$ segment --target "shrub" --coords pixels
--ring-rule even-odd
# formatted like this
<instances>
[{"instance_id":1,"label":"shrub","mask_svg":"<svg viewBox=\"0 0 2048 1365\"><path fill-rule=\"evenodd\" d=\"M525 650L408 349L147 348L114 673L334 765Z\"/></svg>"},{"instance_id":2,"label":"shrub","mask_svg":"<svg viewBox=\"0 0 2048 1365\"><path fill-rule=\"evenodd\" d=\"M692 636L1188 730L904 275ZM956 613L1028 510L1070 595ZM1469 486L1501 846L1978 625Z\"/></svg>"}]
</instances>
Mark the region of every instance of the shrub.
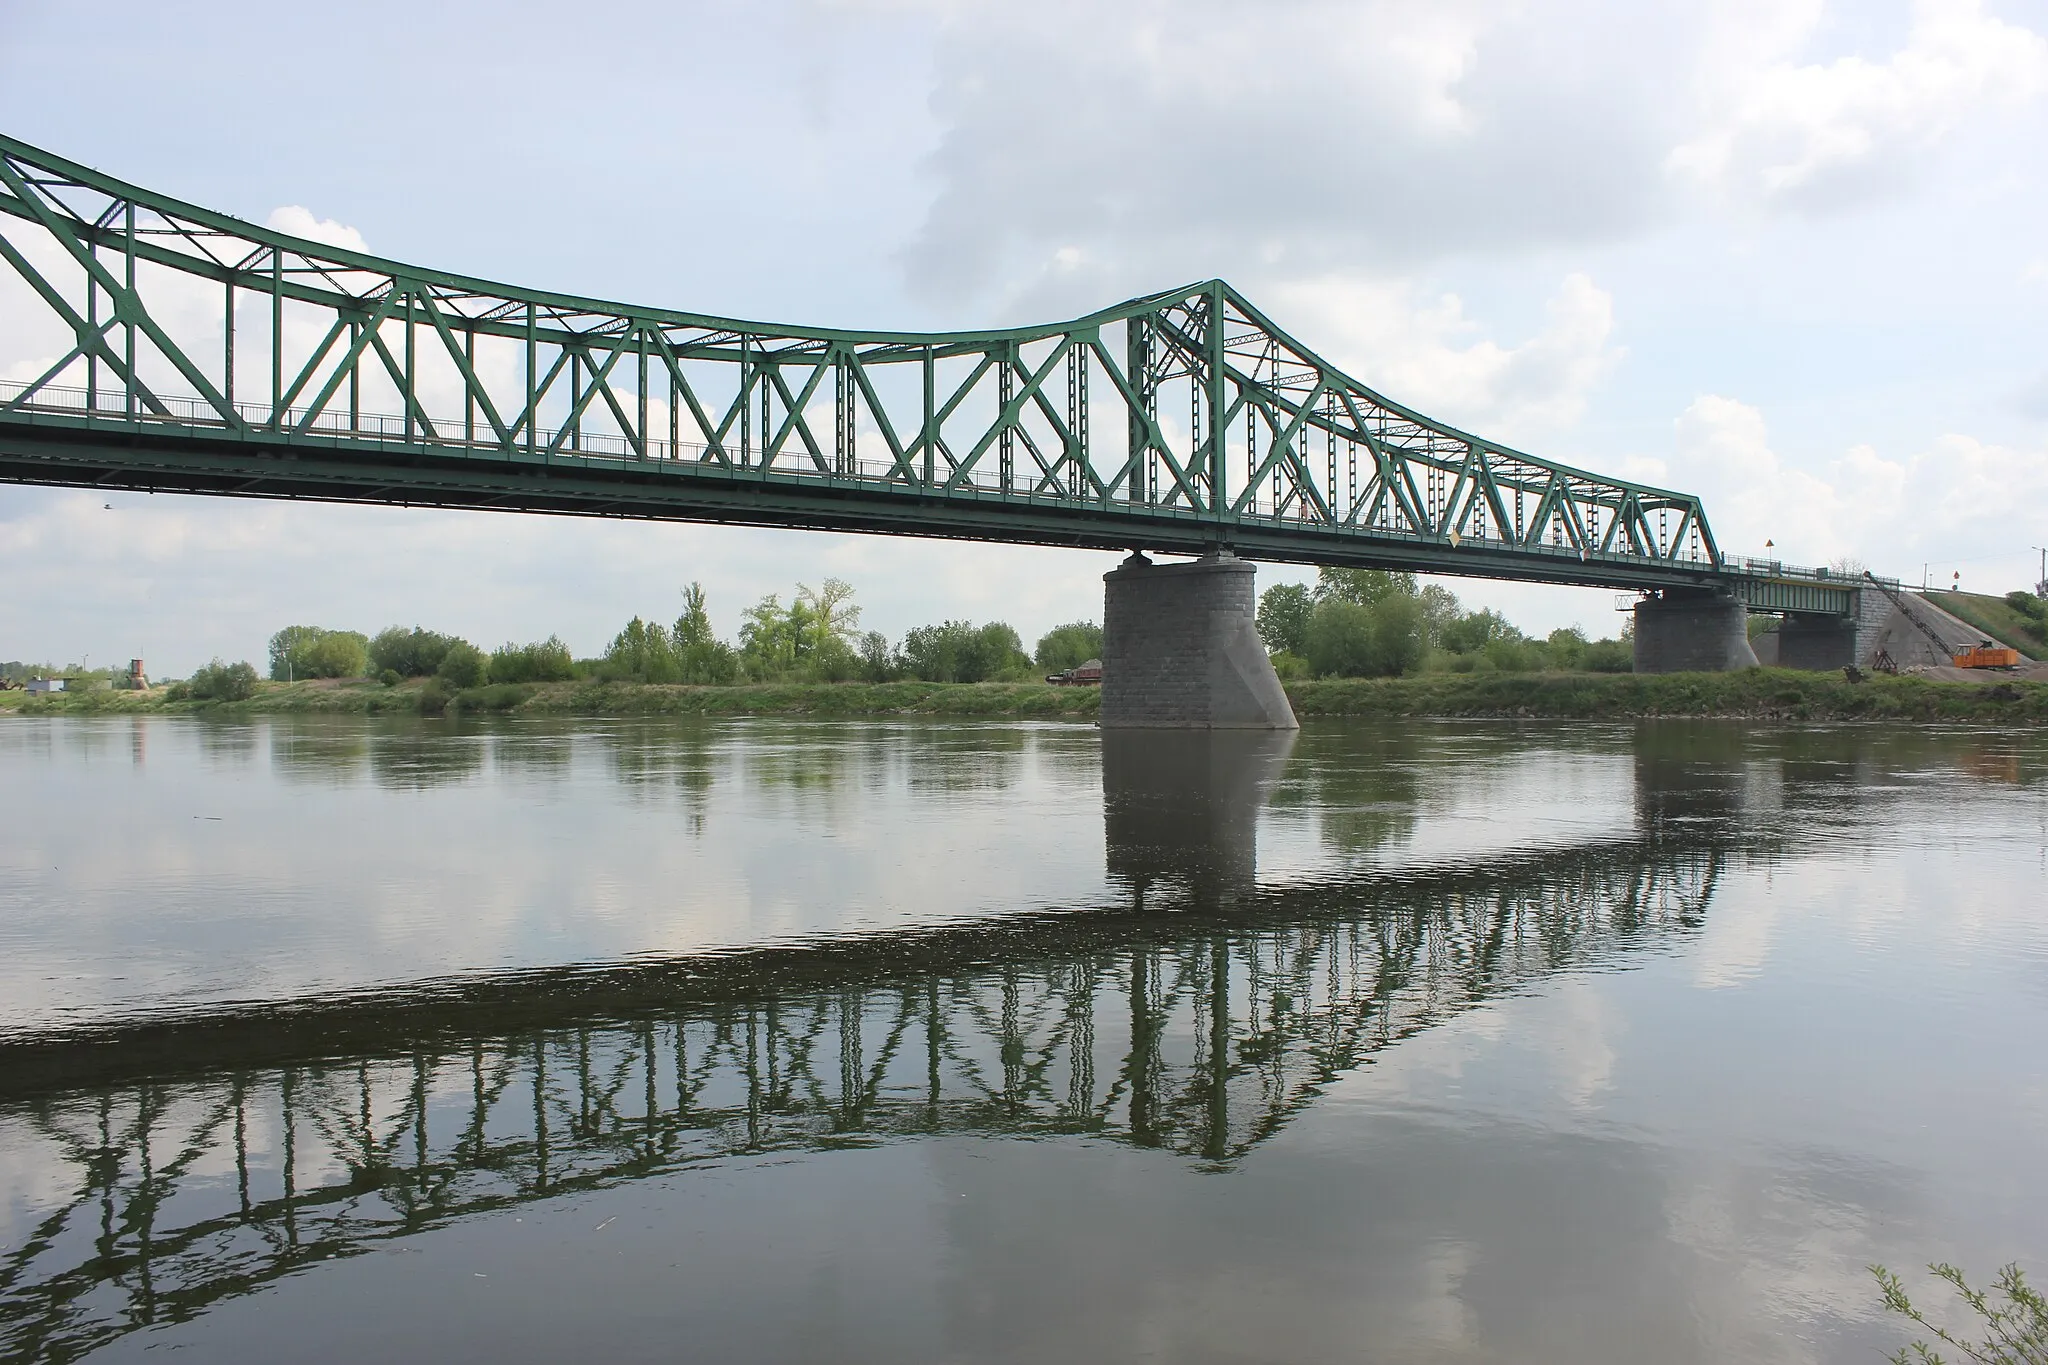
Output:
<instances>
[{"instance_id":1,"label":"shrub","mask_svg":"<svg viewBox=\"0 0 2048 1365\"><path fill-rule=\"evenodd\" d=\"M483 682L487 669L486 657L474 646L465 641L457 640L445 651L434 677L453 689L472 688Z\"/></svg>"},{"instance_id":2,"label":"shrub","mask_svg":"<svg viewBox=\"0 0 2048 1365\"><path fill-rule=\"evenodd\" d=\"M1587 671L1598 673L1629 673L1633 671L1633 650L1631 642L1626 640L1604 639L1586 644L1580 665Z\"/></svg>"},{"instance_id":3,"label":"shrub","mask_svg":"<svg viewBox=\"0 0 2048 1365\"><path fill-rule=\"evenodd\" d=\"M398 686L403 680L403 676L396 669L386 668L378 675L378 681L387 687Z\"/></svg>"},{"instance_id":4,"label":"shrub","mask_svg":"<svg viewBox=\"0 0 2048 1365\"><path fill-rule=\"evenodd\" d=\"M1313 671L1307 660L1300 655L1289 651L1283 651L1271 656L1276 675L1283 681L1301 681L1313 677Z\"/></svg>"},{"instance_id":5,"label":"shrub","mask_svg":"<svg viewBox=\"0 0 2048 1365\"><path fill-rule=\"evenodd\" d=\"M555 635L546 640L519 646L509 642L491 654L489 668L489 679L495 683L545 682L566 680L574 677L574 662L565 644Z\"/></svg>"},{"instance_id":6,"label":"shrub","mask_svg":"<svg viewBox=\"0 0 2048 1365\"><path fill-rule=\"evenodd\" d=\"M1932 1322L1912 1302L1900 1279L1878 1264L1868 1267L1879 1283L1885 1309L1901 1315L1932 1334L1941 1345L1955 1349L1962 1358L1984 1365L2030 1365L2048 1358L2048 1299L2028 1285L2024 1274L2015 1263L2002 1267L1989 1290L1971 1288L1960 1269L1946 1264L1932 1264L1928 1270L1956 1291L1985 1334L1982 1342L1972 1342ZM1945 1358L1925 1341L1916 1341L1887 1358L1897 1365L1936 1365Z\"/></svg>"},{"instance_id":7,"label":"shrub","mask_svg":"<svg viewBox=\"0 0 2048 1365\"><path fill-rule=\"evenodd\" d=\"M2016 612L2036 622L2048 621L2048 603L2035 594L2023 591L2015 591L2007 594L2005 598L2006 603Z\"/></svg>"},{"instance_id":8,"label":"shrub","mask_svg":"<svg viewBox=\"0 0 2048 1365\"><path fill-rule=\"evenodd\" d=\"M257 688L258 676L254 666L246 662L228 663L217 658L195 672L187 687L190 696L200 699L224 701L242 701L253 697Z\"/></svg>"}]
</instances>

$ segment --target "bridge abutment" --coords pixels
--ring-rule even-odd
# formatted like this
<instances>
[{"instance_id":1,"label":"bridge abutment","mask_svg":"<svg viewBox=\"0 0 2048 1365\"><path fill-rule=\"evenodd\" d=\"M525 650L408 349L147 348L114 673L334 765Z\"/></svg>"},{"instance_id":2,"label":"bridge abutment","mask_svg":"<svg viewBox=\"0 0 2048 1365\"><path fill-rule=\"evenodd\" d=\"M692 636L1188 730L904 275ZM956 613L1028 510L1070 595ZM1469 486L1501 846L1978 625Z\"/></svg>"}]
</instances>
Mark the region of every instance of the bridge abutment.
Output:
<instances>
[{"instance_id":1,"label":"bridge abutment","mask_svg":"<svg viewBox=\"0 0 2048 1365\"><path fill-rule=\"evenodd\" d=\"M1667 588L1660 595L1643 599L1634 608L1634 672L1647 674L1699 671L1725 671L1758 665L1758 660L1747 639L1747 608L1740 599L1719 593Z\"/></svg>"},{"instance_id":2,"label":"bridge abutment","mask_svg":"<svg viewBox=\"0 0 2048 1365\"><path fill-rule=\"evenodd\" d=\"M1293 730L1299 725L1256 629L1255 565L1222 551L1189 563L1157 564L1136 552L1105 577L1103 671L1100 725L1109 728L1240 729Z\"/></svg>"}]
</instances>

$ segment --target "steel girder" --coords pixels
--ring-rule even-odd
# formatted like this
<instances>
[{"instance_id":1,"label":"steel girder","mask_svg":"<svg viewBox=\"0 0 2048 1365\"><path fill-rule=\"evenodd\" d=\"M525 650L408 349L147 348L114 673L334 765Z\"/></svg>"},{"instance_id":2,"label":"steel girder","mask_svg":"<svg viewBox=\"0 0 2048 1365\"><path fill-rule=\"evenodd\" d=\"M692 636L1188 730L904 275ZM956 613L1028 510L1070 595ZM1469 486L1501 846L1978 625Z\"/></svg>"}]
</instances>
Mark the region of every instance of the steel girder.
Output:
<instances>
[{"instance_id":1,"label":"steel girder","mask_svg":"<svg viewBox=\"0 0 2048 1365\"><path fill-rule=\"evenodd\" d=\"M717 521L1188 552L1227 547L1251 557L1646 588L1700 585L1722 567L1698 499L1562 466L1462 432L1378 396L1291 338L1218 279L1135 299L1067 323L972 333L902 333L773 326L512 288L293 237L157 195L0 136L0 278L14 275L8 329L43 337L49 351L33 378L0 385L0 479L23 482Z\"/></svg>"}]
</instances>

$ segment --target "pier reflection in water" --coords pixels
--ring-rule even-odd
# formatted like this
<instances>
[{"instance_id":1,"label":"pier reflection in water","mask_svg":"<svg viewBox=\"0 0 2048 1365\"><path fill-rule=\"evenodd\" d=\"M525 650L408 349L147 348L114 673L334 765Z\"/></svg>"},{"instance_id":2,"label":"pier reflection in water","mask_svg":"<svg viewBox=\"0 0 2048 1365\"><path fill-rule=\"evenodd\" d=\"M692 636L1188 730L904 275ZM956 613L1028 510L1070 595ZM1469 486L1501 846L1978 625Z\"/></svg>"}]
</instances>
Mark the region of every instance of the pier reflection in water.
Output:
<instances>
[{"instance_id":1,"label":"pier reflection in water","mask_svg":"<svg viewBox=\"0 0 2048 1365\"><path fill-rule=\"evenodd\" d=\"M1760 780L1737 735L1709 729L1635 744L1633 820L1601 837L1379 871L1336 863L1308 876L1260 877L1259 811L1313 802L1350 812L1321 836L1353 855L1410 835L1417 817L1412 769L1317 760L1290 765L1293 736L1106 734L1101 740L1107 898L1096 906L790 945L599 966L465 977L358 995L46 1038L0 1049L0 1143L34 1149L73 1193L38 1212L0 1264L0 1356L68 1361L137 1329L181 1321L318 1263L514 1207L760 1154L817 1152L952 1135L1037 1137L1158 1149L1227 1174L1344 1076L1472 1005L1527 989L1552 974L1679 946L1705 923L1728 867L1779 854L1802 820L1838 818L1834 794L1859 782L1856 757L1830 749L1798 780ZM369 760L347 735L285 744L277 761L313 771ZM620 781L690 781L691 761L619 747ZM460 780L464 762L438 750L429 762L379 761L379 783ZM926 782L989 781L987 767L924 765ZM1327 784L1363 771L1376 787L1333 802ZM543 737L521 740L532 763L562 762ZM812 766L781 780L820 781Z\"/></svg>"}]
</instances>

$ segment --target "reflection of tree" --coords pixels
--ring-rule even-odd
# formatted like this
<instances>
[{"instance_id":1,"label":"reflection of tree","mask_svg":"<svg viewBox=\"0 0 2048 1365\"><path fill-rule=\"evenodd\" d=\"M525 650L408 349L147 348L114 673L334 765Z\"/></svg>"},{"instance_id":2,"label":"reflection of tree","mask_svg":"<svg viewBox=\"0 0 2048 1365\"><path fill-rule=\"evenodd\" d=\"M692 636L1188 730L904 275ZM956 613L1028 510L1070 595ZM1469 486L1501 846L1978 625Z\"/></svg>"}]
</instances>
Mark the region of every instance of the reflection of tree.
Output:
<instances>
[{"instance_id":1,"label":"reflection of tree","mask_svg":"<svg viewBox=\"0 0 2048 1365\"><path fill-rule=\"evenodd\" d=\"M373 732L356 718L319 718L279 719L269 727L271 768L288 780L340 783L358 780L368 768Z\"/></svg>"},{"instance_id":2,"label":"reflection of tree","mask_svg":"<svg viewBox=\"0 0 2048 1365\"><path fill-rule=\"evenodd\" d=\"M242 767L253 763L257 756L261 735L257 726L247 721L200 718L194 724L200 750L210 764L220 767Z\"/></svg>"},{"instance_id":3,"label":"reflection of tree","mask_svg":"<svg viewBox=\"0 0 2048 1365\"><path fill-rule=\"evenodd\" d=\"M490 745L488 733L456 723L409 723L371 731L370 768L372 779L379 787L400 790L425 790L474 780L483 770Z\"/></svg>"},{"instance_id":4,"label":"reflection of tree","mask_svg":"<svg viewBox=\"0 0 2048 1365\"><path fill-rule=\"evenodd\" d=\"M130 1029L118 1036L0 1048L0 1131L74 1177L75 1194L0 1260L0 1355L67 1361L136 1327L185 1317L331 1255L542 1197L626 1181L731 1154L869 1144L935 1133L1079 1134L1175 1151L1206 1165L1231 1164L1370 1056L1476 1002L1571 966L1687 933L1701 921L1726 854L1714 838L1625 842L1402 877L1241 889L1229 911L1077 913L597 971L562 970L403 992L372 1000Z\"/></svg>"},{"instance_id":5,"label":"reflection of tree","mask_svg":"<svg viewBox=\"0 0 2048 1365\"><path fill-rule=\"evenodd\" d=\"M1314 727L1304 730L1290 767L1289 780L1274 796L1275 807L1303 807L1313 810L1325 844L1350 854L1364 853L1411 835L1416 825L1422 785L1417 767L1422 746L1413 725Z\"/></svg>"},{"instance_id":6,"label":"reflection of tree","mask_svg":"<svg viewBox=\"0 0 2048 1365\"><path fill-rule=\"evenodd\" d=\"M702 833L711 793L721 766L727 761L718 746L722 732L709 721L636 719L613 724L597 732L614 781L636 796L673 795L681 800L692 834ZM557 739L565 761L570 751L567 735Z\"/></svg>"}]
</instances>

